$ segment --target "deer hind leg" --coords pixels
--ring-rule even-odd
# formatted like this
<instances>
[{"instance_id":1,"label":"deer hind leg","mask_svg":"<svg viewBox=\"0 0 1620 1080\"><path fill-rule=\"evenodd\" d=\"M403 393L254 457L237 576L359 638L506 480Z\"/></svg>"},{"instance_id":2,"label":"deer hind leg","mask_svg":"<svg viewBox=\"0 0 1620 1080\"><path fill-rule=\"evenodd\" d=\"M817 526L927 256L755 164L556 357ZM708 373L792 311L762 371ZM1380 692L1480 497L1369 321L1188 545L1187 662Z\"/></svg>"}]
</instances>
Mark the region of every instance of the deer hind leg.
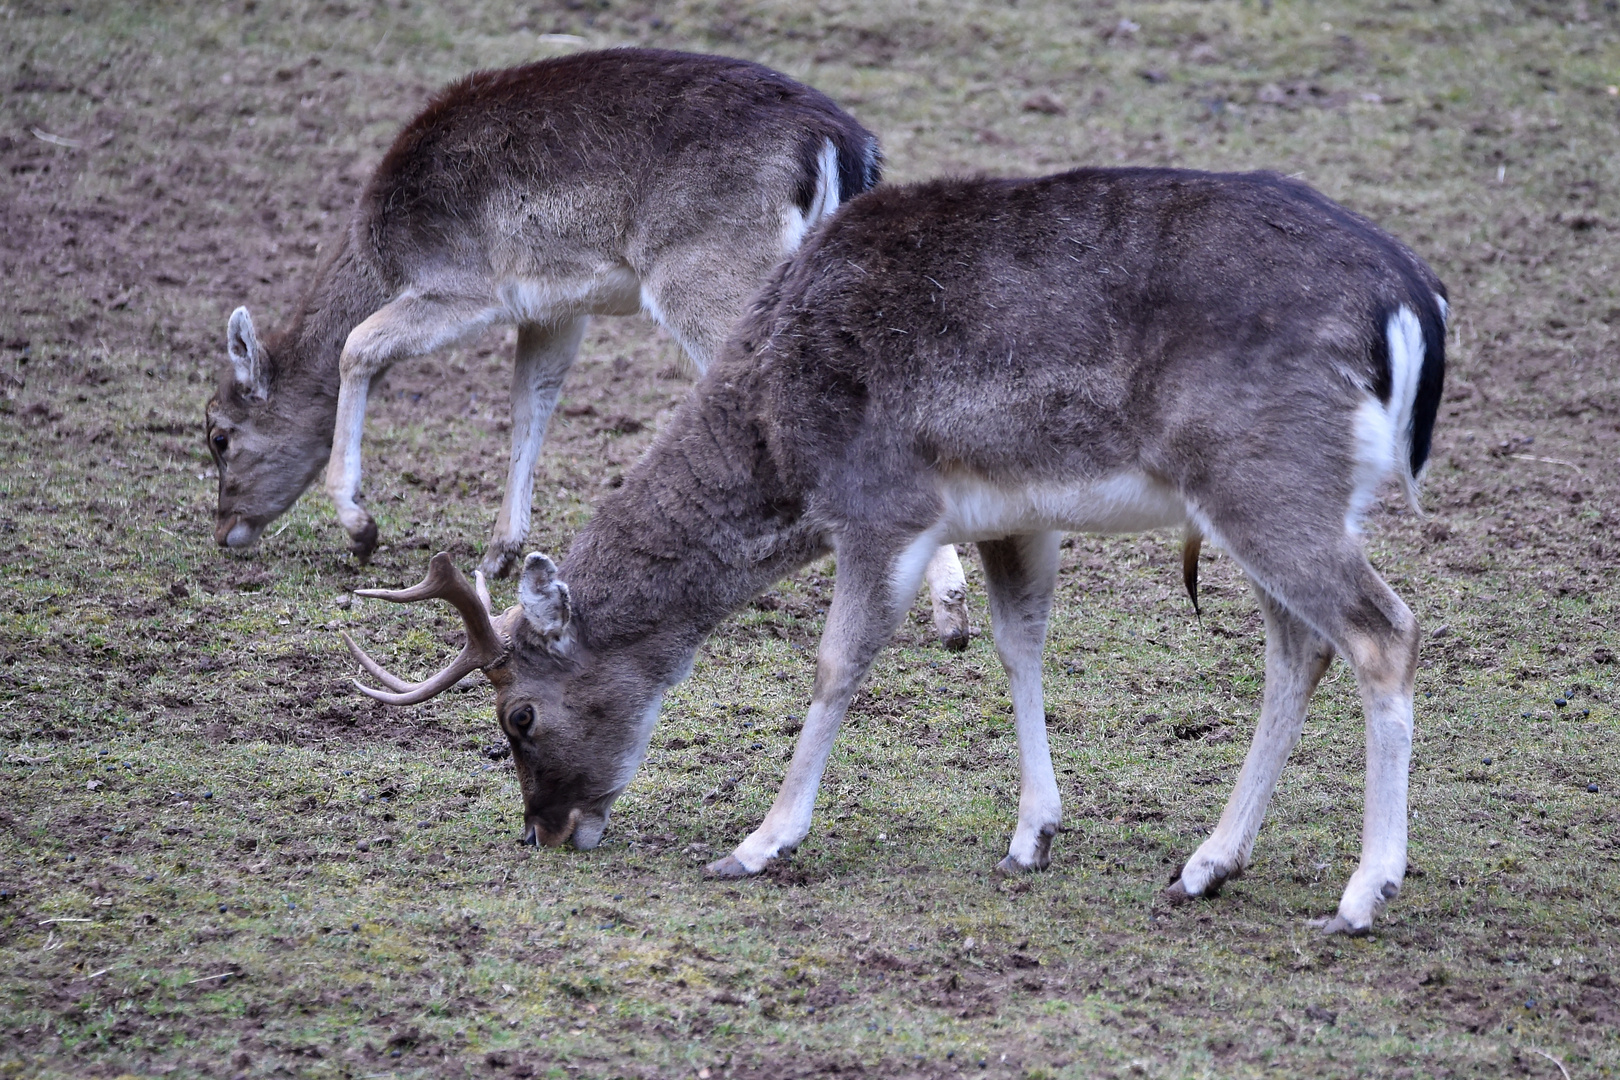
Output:
<instances>
[{"instance_id":1,"label":"deer hind leg","mask_svg":"<svg viewBox=\"0 0 1620 1080\"><path fill-rule=\"evenodd\" d=\"M998 655L1007 674L1014 707L1020 770L1019 818L1007 855L996 867L1000 874L1045 869L1050 863L1050 844L1060 825L1061 801L1052 765L1046 727L1041 672L1045 638L1058 565L1060 533L1044 532L979 543L991 614L992 632Z\"/></svg>"},{"instance_id":2,"label":"deer hind leg","mask_svg":"<svg viewBox=\"0 0 1620 1080\"><path fill-rule=\"evenodd\" d=\"M1414 682L1418 652L1419 631L1414 615L1364 560L1355 603L1347 611L1337 635L1340 648L1354 668L1365 712L1367 775L1363 820L1362 858L1341 899L1336 916L1325 924L1329 933L1365 934L1386 903L1398 894L1406 871L1409 766L1412 746Z\"/></svg>"},{"instance_id":3,"label":"deer hind leg","mask_svg":"<svg viewBox=\"0 0 1620 1080\"><path fill-rule=\"evenodd\" d=\"M1358 541L1347 534L1309 567L1261 584L1297 616L1312 625L1352 665L1365 711L1367 775L1364 799L1362 856L1343 894L1335 917L1325 923L1328 932L1364 934L1389 900L1398 895L1406 868L1408 775L1412 742L1413 692L1419 633L1415 617L1368 563Z\"/></svg>"},{"instance_id":4,"label":"deer hind leg","mask_svg":"<svg viewBox=\"0 0 1620 1080\"><path fill-rule=\"evenodd\" d=\"M575 359L588 319L580 317L549 325L526 323L519 326L511 393L512 439L508 478L501 507L487 552L479 568L489 577L506 577L515 565L530 526L533 495L533 474L549 421L565 379Z\"/></svg>"},{"instance_id":5,"label":"deer hind leg","mask_svg":"<svg viewBox=\"0 0 1620 1080\"><path fill-rule=\"evenodd\" d=\"M376 546L378 533L374 520L359 504L363 424L371 382L397 360L424 354L458 341L496 322L501 312L484 302L466 298L431 298L408 293L377 310L350 333L340 358L340 384L333 444L326 475L326 488L351 539L351 551L364 563Z\"/></svg>"},{"instance_id":6,"label":"deer hind leg","mask_svg":"<svg viewBox=\"0 0 1620 1080\"><path fill-rule=\"evenodd\" d=\"M1328 506L1318 514L1296 511L1270 523L1268 530L1233 528L1221 529L1226 548L1277 608L1286 612L1348 660L1356 676L1366 715L1367 765L1361 861L1341 899L1337 916L1326 925L1331 932L1365 933L1386 903L1398 893L1405 872L1407 833L1407 789L1412 737L1413 691L1419 632L1413 614L1369 565L1359 540L1348 531L1330 535L1319 523L1339 516ZM1182 879L1187 892L1206 883L1186 878ZM1268 702L1272 692L1268 648Z\"/></svg>"},{"instance_id":7,"label":"deer hind leg","mask_svg":"<svg viewBox=\"0 0 1620 1080\"><path fill-rule=\"evenodd\" d=\"M947 544L938 548L926 567L925 577L931 596L934 627L943 647L949 651L962 651L967 648L971 635L971 626L967 612L965 575L954 545Z\"/></svg>"},{"instance_id":8,"label":"deer hind leg","mask_svg":"<svg viewBox=\"0 0 1620 1080\"><path fill-rule=\"evenodd\" d=\"M1309 697L1334 657L1334 648L1259 587L1255 587L1266 625L1265 686L1259 723L1234 790L1213 833L1187 861L1164 895L1173 901L1216 895L1225 881L1239 877L1249 863L1253 845L1281 769L1300 738Z\"/></svg>"},{"instance_id":9,"label":"deer hind leg","mask_svg":"<svg viewBox=\"0 0 1620 1080\"><path fill-rule=\"evenodd\" d=\"M821 779L837 732L852 697L877 654L903 618L920 585L925 564L937 547L937 536L926 534L910 542L884 543L870 537L838 543L836 586L820 645L812 701L783 785L764 820L731 854L706 868L714 876L737 877L758 873L772 859L797 847L808 833Z\"/></svg>"}]
</instances>

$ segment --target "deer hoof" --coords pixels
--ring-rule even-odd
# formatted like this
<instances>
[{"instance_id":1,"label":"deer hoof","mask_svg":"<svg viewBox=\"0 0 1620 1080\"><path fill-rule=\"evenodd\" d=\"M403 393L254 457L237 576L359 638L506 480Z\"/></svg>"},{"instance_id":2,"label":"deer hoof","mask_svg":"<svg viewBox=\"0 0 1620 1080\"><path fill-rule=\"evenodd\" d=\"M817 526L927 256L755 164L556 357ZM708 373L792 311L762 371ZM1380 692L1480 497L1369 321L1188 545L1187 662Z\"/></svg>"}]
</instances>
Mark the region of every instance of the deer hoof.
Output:
<instances>
[{"instance_id":1,"label":"deer hoof","mask_svg":"<svg viewBox=\"0 0 1620 1080\"><path fill-rule=\"evenodd\" d=\"M1051 843L1060 826L1054 822L1043 825L1035 831L1032 844L1021 842L1016 833L1006 857L998 863L992 874L998 878L1020 874L1044 871L1051 865Z\"/></svg>"},{"instance_id":2,"label":"deer hoof","mask_svg":"<svg viewBox=\"0 0 1620 1080\"><path fill-rule=\"evenodd\" d=\"M1343 935L1353 937L1363 937L1371 932L1371 923L1365 926L1357 927L1341 915L1336 915L1330 920L1326 921L1322 928L1323 935Z\"/></svg>"},{"instance_id":3,"label":"deer hoof","mask_svg":"<svg viewBox=\"0 0 1620 1080\"><path fill-rule=\"evenodd\" d=\"M993 876L999 878L1011 877L1029 873L1033 873L1045 869L1045 865L1040 863L1026 864L1020 862L1009 854L998 863L992 872Z\"/></svg>"},{"instance_id":4,"label":"deer hoof","mask_svg":"<svg viewBox=\"0 0 1620 1080\"><path fill-rule=\"evenodd\" d=\"M509 576L517 565L519 557L519 545L511 545L494 541L489 548L479 567L486 577L503 579Z\"/></svg>"},{"instance_id":5,"label":"deer hoof","mask_svg":"<svg viewBox=\"0 0 1620 1080\"><path fill-rule=\"evenodd\" d=\"M947 651L958 652L967 650L971 637L971 629L965 600L958 599L944 602L936 601L934 608L933 619L935 629L941 644Z\"/></svg>"},{"instance_id":6,"label":"deer hoof","mask_svg":"<svg viewBox=\"0 0 1620 1080\"><path fill-rule=\"evenodd\" d=\"M357 532L351 532L351 537L349 549L359 563L363 564L367 563L377 546L379 533L375 521L368 518L362 528Z\"/></svg>"},{"instance_id":7,"label":"deer hoof","mask_svg":"<svg viewBox=\"0 0 1620 1080\"><path fill-rule=\"evenodd\" d=\"M1196 899L1212 899L1218 896L1226 883L1240 879L1244 873L1244 867L1235 861L1218 863L1212 868L1195 854L1182 868L1174 873L1167 888L1161 894L1164 898L1173 902L1181 902ZM1194 882L1204 879L1202 887L1189 887L1189 868L1194 870L1190 879Z\"/></svg>"},{"instance_id":8,"label":"deer hoof","mask_svg":"<svg viewBox=\"0 0 1620 1080\"><path fill-rule=\"evenodd\" d=\"M734 879L752 876L752 872L747 869L734 855L729 855L708 865L705 868L705 876L716 879Z\"/></svg>"}]
</instances>

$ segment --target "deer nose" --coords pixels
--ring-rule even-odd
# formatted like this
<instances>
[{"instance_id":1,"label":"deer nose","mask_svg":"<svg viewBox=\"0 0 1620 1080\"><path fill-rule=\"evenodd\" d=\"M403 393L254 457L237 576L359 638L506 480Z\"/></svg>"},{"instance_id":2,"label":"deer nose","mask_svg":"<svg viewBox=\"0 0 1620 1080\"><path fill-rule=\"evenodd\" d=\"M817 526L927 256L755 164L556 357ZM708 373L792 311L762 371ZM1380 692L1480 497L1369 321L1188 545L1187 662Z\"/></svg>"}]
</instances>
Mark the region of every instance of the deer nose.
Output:
<instances>
[{"instance_id":1,"label":"deer nose","mask_svg":"<svg viewBox=\"0 0 1620 1080\"><path fill-rule=\"evenodd\" d=\"M573 835L582 818L582 811L577 807L572 809L560 829L553 831L544 824L541 815L531 812L526 814L524 830L519 841L524 845L556 847L568 842Z\"/></svg>"},{"instance_id":2,"label":"deer nose","mask_svg":"<svg viewBox=\"0 0 1620 1080\"><path fill-rule=\"evenodd\" d=\"M232 515L216 524L216 541L220 546L235 549L244 549L254 547L259 536L259 528L247 521L242 520L240 515Z\"/></svg>"}]
</instances>

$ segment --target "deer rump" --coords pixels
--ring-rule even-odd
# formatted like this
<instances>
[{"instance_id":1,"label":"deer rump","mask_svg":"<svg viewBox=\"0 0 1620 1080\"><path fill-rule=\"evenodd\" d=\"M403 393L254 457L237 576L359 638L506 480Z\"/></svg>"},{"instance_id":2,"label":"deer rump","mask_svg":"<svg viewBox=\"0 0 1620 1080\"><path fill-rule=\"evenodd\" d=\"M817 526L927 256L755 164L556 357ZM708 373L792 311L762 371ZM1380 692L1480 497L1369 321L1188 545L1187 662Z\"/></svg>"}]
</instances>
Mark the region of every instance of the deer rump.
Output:
<instances>
[{"instance_id":1,"label":"deer rump","mask_svg":"<svg viewBox=\"0 0 1620 1080\"><path fill-rule=\"evenodd\" d=\"M1083 170L1035 180L955 180L877 189L848 204L770 279L709 370L620 488L605 498L560 565L529 555L522 604L501 618L506 650L489 670L524 788L531 835L593 847L646 750L661 694L685 676L702 638L764 587L828 550L837 554L837 582L819 652L814 694L784 783L762 825L708 870L723 877L756 873L806 837L822 772L850 698L911 604L929 556L941 542L979 543L997 648L1013 697L1021 777L1018 821L1001 872L1046 867L1062 811L1045 730L1040 663L1064 531L1129 531L1177 524L1219 543L1251 579L1267 625L1266 688L1255 739L1221 822L1166 891L1173 900L1212 895L1246 868L1275 781L1301 731L1308 697L1336 654L1353 666L1366 710L1368 754L1362 856L1328 929L1364 933L1405 877L1407 784L1418 629L1410 611L1369 566L1359 536L1359 518L1381 482L1394 475L1414 498L1443 382L1444 288L1419 258L1374 226L1305 186L1270 174L1226 175L1164 170ZM577 776L569 791L551 790L536 777Z\"/></svg>"}]
</instances>

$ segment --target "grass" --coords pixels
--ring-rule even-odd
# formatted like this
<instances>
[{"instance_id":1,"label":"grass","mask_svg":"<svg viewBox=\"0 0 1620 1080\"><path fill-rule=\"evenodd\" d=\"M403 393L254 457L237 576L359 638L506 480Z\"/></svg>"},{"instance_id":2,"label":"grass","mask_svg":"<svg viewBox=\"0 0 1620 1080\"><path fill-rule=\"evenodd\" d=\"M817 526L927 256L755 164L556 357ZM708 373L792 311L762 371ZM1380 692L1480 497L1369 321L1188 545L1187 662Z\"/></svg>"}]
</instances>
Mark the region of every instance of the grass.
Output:
<instances>
[{"instance_id":1,"label":"grass","mask_svg":"<svg viewBox=\"0 0 1620 1080\"><path fill-rule=\"evenodd\" d=\"M9 794L0 808L0 1073L10 1075L607 1076L1346 1076L1613 1076L1619 1064L1616 733L1620 442L1620 199L1620 18L1608 3L987 5L890 1L857 5L592 3L573 7L324 3L0 7L0 384L0 765ZM667 705L652 754L593 854L518 848L519 795L483 689L394 713L354 696L336 627L352 627L396 669L425 670L453 651L454 616L352 601L352 588L414 581L434 549L470 565L497 503L507 345L500 336L393 371L368 426L366 487L388 546L367 569L352 566L326 500L312 493L248 560L217 553L201 419L229 310L247 301L266 327L285 311L393 130L448 78L573 47L542 33L745 55L823 87L883 137L892 179L1127 163L1294 172L1413 244L1450 285L1456 318L1424 520L1386 500L1368 522L1373 559L1426 625L1412 785L1412 878L1369 940L1321 939L1306 920L1330 913L1358 855L1362 759L1360 706L1343 665L1329 675L1277 794L1250 873L1212 902L1165 908L1155 893L1212 825L1243 755L1261 691L1259 616L1229 561L1207 554L1203 619L1179 595L1176 537L1077 538L1066 552L1047 664L1048 713L1067 813L1050 872L1010 882L989 877L1015 822L1016 769L1006 685L986 638L958 657L934 648L922 607L877 665L839 741L807 847L759 881L706 883L699 869L759 822L782 775L832 579L825 564L782 584L715 634ZM540 467L534 545L557 553L689 384L674 344L635 319L595 325L564 402L593 408L558 417Z\"/></svg>"}]
</instances>

